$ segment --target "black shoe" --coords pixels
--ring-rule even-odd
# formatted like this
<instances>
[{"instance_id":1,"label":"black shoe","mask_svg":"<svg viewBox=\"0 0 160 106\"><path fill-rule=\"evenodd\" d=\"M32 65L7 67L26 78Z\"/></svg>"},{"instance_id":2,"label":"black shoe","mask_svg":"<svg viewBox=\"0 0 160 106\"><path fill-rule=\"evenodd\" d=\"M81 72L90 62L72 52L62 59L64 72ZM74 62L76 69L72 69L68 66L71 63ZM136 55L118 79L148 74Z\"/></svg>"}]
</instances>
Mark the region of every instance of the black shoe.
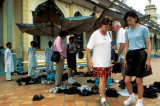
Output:
<instances>
[{"instance_id":1,"label":"black shoe","mask_svg":"<svg viewBox=\"0 0 160 106\"><path fill-rule=\"evenodd\" d=\"M160 87L160 82L154 82L154 84L153 85L157 87Z\"/></svg>"},{"instance_id":2,"label":"black shoe","mask_svg":"<svg viewBox=\"0 0 160 106\"><path fill-rule=\"evenodd\" d=\"M90 89L92 89L93 94L98 94L99 93L99 89L98 86L94 86Z\"/></svg>"},{"instance_id":3,"label":"black shoe","mask_svg":"<svg viewBox=\"0 0 160 106\"><path fill-rule=\"evenodd\" d=\"M39 97L40 96L36 95L33 97L33 101L39 101Z\"/></svg>"},{"instance_id":4,"label":"black shoe","mask_svg":"<svg viewBox=\"0 0 160 106\"><path fill-rule=\"evenodd\" d=\"M124 82L123 78L120 82L119 80L119 84L125 83Z\"/></svg>"},{"instance_id":5,"label":"black shoe","mask_svg":"<svg viewBox=\"0 0 160 106\"><path fill-rule=\"evenodd\" d=\"M80 92L81 91L76 88L78 87L72 87L68 89L68 95L73 94L79 94Z\"/></svg>"},{"instance_id":6,"label":"black shoe","mask_svg":"<svg viewBox=\"0 0 160 106\"><path fill-rule=\"evenodd\" d=\"M39 100L44 99L44 97L41 93L39 96Z\"/></svg>"},{"instance_id":7,"label":"black shoe","mask_svg":"<svg viewBox=\"0 0 160 106\"><path fill-rule=\"evenodd\" d=\"M108 88L106 91L106 96L111 97L118 97L119 95L115 89L113 88Z\"/></svg>"},{"instance_id":8,"label":"black shoe","mask_svg":"<svg viewBox=\"0 0 160 106\"><path fill-rule=\"evenodd\" d=\"M160 92L160 87L157 87L156 90L156 92Z\"/></svg>"},{"instance_id":9,"label":"black shoe","mask_svg":"<svg viewBox=\"0 0 160 106\"><path fill-rule=\"evenodd\" d=\"M82 85L76 82L71 85L73 86L75 86L78 87Z\"/></svg>"},{"instance_id":10,"label":"black shoe","mask_svg":"<svg viewBox=\"0 0 160 106\"><path fill-rule=\"evenodd\" d=\"M125 85L120 85L118 86L122 89L125 89Z\"/></svg>"},{"instance_id":11,"label":"black shoe","mask_svg":"<svg viewBox=\"0 0 160 106\"><path fill-rule=\"evenodd\" d=\"M61 91L65 94L68 94L69 90L70 89L65 89Z\"/></svg>"},{"instance_id":12,"label":"black shoe","mask_svg":"<svg viewBox=\"0 0 160 106\"><path fill-rule=\"evenodd\" d=\"M83 90L81 90L83 91L79 93L79 95L84 96L88 96L92 94L91 91L89 91L85 89Z\"/></svg>"},{"instance_id":13,"label":"black shoe","mask_svg":"<svg viewBox=\"0 0 160 106\"><path fill-rule=\"evenodd\" d=\"M95 83L95 80L93 80L89 79L88 81L87 79L87 83Z\"/></svg>"}]
</instances>

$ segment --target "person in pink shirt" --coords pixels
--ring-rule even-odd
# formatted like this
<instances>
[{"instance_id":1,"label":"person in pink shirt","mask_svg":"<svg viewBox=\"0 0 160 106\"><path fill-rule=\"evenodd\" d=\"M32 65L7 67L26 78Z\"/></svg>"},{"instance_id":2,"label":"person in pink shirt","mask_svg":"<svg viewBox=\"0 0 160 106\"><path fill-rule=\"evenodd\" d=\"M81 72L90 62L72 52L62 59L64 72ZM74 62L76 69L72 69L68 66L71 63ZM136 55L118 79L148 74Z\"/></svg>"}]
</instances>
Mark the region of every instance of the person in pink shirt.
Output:
<instances>
[{"instance_id":1,"label":"person in pink shirt","mask_svg":"<svg viewBox=\"0 0 160 106\"><path fill-rule=\"evenodd\" d=\"M61 86L62 82L62 78L64 66L64 61L67 56L66 53L66 51L64 43L63 44L62 40L65 39L65 37L69 34L65 31L61 31L59 35L59 37L58 35L54 42L54 51L58 51L60 54L60 58L59 62L56 62L56 71L55 80L55 84L56 88L59 88Z\"/></svg>"}]
</instances>

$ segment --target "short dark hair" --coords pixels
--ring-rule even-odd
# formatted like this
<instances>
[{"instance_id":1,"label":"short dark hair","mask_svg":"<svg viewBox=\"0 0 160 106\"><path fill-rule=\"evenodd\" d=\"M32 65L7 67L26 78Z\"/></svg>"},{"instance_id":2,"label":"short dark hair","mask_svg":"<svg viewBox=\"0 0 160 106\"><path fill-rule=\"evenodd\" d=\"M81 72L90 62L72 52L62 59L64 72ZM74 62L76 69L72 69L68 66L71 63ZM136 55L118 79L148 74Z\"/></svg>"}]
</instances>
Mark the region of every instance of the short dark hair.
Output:
<instances>
[{"instance_id":1,"label":"short dark hair","mask_svg":"<svg viewBox=\"0 0 160 106\"><path fill-rule=\"evenodd\" d=\"M11 45L11 42L7 42L6 44L7 48L10 43Z\"/></svg>"},{"instance_id":2,"label":"short dark hair","mask_svg":"<svg viewBox=\"0 0 160 106\"><path fill-rule=\"evenodd\" d=\"M52 41L49 41L48 44L52 44Z\"/></svg>"},{"instance_id":3,"label":"short dark hair","mask_svg":"<svg viewBox=\"0 0 160 106\"><path fill-rule=\"evenodd\" d=\"M101 25L113 24L112 23L112 18L107 16L105 16L101 21Z\"/></svg>"},{"instance_id":4,"label":"short dark hair","mask_svg":"<svg viewBox=\"0 0 160 106\"><path fill-rule=\"evenodd\" d=\"M33 44L31 43L35 44L35 41L31 41L30 44Z\"/></svg>"},{"instance_id":5,"label":"short dark hair","mask_svg":"<svg viewBox=\"0 0 160 106\"><path fill-rule=\"evenodd\" d=\"M127 24L127 17L129 16L135 18L137 18L136 24L137 22L138 24L139 20L137 13L134 11L129 11L125 14L124 19L124 20Z\"/></svg>"},{"instance_id":6,"label":"short dark hair","mask_svg":"<svg viewBox=\"0 0 160 106\"><path fill-rule=\"evenodd\" d=\"M60 31L59 36L67 36L69 34L65 31Z\"/></svg>"},{"instance_id":7,"label":"short dark hair","mask_svg":"<svg viewBox=\"0 0 160 106\"><path fill-rule=\"evenodd\" d=\"M68 38L70 39L68 40L74 40L74 37L72 36Z\"/></svg>"}]
</instances>

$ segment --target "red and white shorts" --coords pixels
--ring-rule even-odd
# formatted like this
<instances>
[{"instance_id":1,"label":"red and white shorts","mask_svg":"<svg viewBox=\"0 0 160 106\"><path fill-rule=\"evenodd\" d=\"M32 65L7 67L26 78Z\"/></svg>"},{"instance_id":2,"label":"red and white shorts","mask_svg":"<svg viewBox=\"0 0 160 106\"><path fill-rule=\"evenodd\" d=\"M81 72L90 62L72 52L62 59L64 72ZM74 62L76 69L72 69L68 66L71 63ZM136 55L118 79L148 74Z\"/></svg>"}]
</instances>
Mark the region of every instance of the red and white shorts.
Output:
<instances>
[{"instance_id":1,"label":"red and white shorts","mask_svg":"<svg viewBox=\"0 0 160 106\"><path fill-rule=\"evenodd\" d=\"M95 76L101 78L106 78L111 77L111 75L112 67L93 67L93 76Z\"/></svg>"}]
</instances>

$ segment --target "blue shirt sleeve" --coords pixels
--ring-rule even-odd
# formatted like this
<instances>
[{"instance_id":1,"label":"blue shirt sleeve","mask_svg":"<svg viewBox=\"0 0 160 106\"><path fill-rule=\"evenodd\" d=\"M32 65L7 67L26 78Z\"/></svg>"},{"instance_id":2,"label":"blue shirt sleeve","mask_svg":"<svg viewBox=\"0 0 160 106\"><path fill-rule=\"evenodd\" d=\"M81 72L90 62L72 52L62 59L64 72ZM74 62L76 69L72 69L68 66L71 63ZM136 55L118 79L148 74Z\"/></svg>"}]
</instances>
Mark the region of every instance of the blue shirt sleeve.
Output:
<instances>
[{"instance_id":1,"label":"blue shirt sleeve","mask_svg":"<svg viewBox=\"0 0 160 106\"><path fill-rule=\"evenodd\" d=\"M150 38L149 31L147 27L144 27L143 30L144 38Z\"/></svg>"},{"instance_id":2,"label":"blue shirt sleeve","mask_svg":"<svg viewBox=\"0 0 160 106\"><path fill-rule=\"evenodd\" d=\"M127 32L129 31L126 31L125 34L125 41L128 41L128 36Z\"/></svg>"}]
</instances>

